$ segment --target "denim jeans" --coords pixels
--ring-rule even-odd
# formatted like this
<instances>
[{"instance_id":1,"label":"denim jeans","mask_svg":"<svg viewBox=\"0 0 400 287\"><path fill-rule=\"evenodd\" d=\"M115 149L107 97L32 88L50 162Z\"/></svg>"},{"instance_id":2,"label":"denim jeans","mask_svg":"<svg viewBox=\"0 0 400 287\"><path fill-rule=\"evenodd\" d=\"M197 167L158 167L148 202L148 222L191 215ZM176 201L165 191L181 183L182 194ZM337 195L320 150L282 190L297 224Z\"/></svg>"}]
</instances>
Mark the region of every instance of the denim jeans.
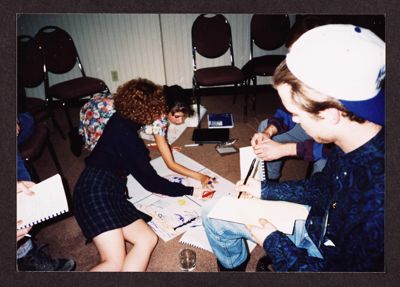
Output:
<instances>
[{"instance_id":1,"label":"denim jeans","mask_svg":"<svg viewBox=\"0 0 400 287\"><path fill-rule=\"evenodd\" d=\"M226 221L208 218L208 214L216 202L216 200L212 200L202 207L202 222L211 247L219 262L226 268L231 269L237 267L247 259L249 253L246 239L254 241L245 225Z\"/></svg>"},{"instance_id":2,"label":"denim jeans","mask_svg":"<svg viewBox=\"0 0 400 287\"><path fill-rule=\"evenodd\" d=\"M202 207L202 222L211 247L217 259L225 268L232 269L240 265L248 258L249 254L248 248L246 240L250 240L255 242L246 226L242 224L215 219L210 218L207 216L217 201L213 200L206 205ZM307 250L309 256L323 258L323 257L319 250L309 237L305 227L305 220L296 220L293 234L286 236L299 248L303 248Z\"/></svg>"},{"instance_id":3,"label":"denim jeans","mask_svg":"<svg viewBox=\"0 0 400 287\"><path fill-rule=\"evenodd\" d=\"M17 258L18 259L19 259L25 256L29 253L29 251L33 249L33 243L31 239L29 239L17 249L17 254L16 252Z\"/></svg>"},{"instance_id":4,"label":"denim jeans","mask_svg":"<svg viewBox=\"0 0 400 287\"><path fill-rule=\"evenodd\" d=\"M298 123L292 129L284 133L274 136L273 140L280 143L284 143L295 142L293 143L302 142L311 139L311 138L302 128ZM267 167L268 179L273 180L279 179L281 175L281 170L283 161L278 159L279 160L270 161L267 163ZM312 174L321 171L324 167L326 163L326 159L322 158L313 163L313 167ZM258 132L262 133L267 126L268 124L268 119L261 121L258 127Z\"/></svg>"}]
</instances>

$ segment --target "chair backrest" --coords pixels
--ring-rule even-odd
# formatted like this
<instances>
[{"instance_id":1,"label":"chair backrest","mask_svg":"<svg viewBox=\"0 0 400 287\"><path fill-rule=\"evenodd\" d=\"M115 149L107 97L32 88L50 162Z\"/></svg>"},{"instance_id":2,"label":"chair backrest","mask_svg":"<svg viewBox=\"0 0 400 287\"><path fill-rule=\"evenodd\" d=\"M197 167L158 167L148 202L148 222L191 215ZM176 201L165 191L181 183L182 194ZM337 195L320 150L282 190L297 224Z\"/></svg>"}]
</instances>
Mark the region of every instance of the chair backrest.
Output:
<instances>
[{"instance_id":1,"label":"chair backrest","mask_svg":"<svg viewBox=\"0 0 400 287\"><path fill-rule=\"evenodd\" d=\"M22 88L33 88L38 86L44 81L45 75L45 66L42 47L40 45L33 37L26 35L19 35L17 41L17 72L18 86Z\"/></svg>"},{"instance_id":2,"label":"chair backrest","mask_svg":"<svg viewBox=\"0 0 400 287\"><path fill-rule=\"evenodd\" d=\"M222 14L210 15L202 14L197 17L192 26L191 34L192 36L192 43L193 53L197 52L202 56L208 58L217 58L221 56L226 53L228 49L231 51L231 58L233 53L232 47L231 30L230 25L226 18Z\"/></svg>"},{"instance_id":3,"label":"chair backrest","mask_svg":"<svg viewBox=\"0 0 400 287\"><path fill-rule=\"evenodd\" d=\"M73 40L69 34L64 30L58 27L54 26L45 26L39 30L35 37L35 38L40 44L43 48L45 58L45 62L48 70L49 71L56 74L61 74L66 73L73 69L78 60L79 63L79 57Z\"/></svg>"},{"instance_id":4,"label":"chair backrest","mask_svg":"<svg viewBox=\"0 0 400 287\"><path fill-rule=\"evenodd\" d=\"M260 48L264 50L274 50L280 47L284 44L290 29L290 23L288 15L268 15L256 14L252 16L250 28L251 46L251 54L253 50L253 44Z\"/></svg>"}]
</instances>

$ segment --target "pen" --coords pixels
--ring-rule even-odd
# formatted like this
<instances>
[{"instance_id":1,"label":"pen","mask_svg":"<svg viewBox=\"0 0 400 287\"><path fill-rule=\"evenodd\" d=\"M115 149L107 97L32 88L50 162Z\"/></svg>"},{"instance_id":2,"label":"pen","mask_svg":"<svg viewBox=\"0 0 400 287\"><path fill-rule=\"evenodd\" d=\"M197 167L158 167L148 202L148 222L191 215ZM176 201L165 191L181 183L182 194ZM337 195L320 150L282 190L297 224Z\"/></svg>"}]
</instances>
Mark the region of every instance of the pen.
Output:
<instances>
[{"instance_id":1,"label":"pen","mask_svg":"<svg viewBox=\"0 0 400 287\"><path fill-rule=\"evenodd\" d=\"M254 158L251 164L247 174L246 176L243 184L246 185L247 182L253 170L256 160L256 158ZM238 198L240 198L242 194L242 192L239 192Z\"/></svg>"},{"instance_id":2,"label":"pen","mask_svg":"<svg viewBox=\"0 0 400 287\"><path fill-rule=\"evenodd\" d=\"M200 144L195 143L191 144L185 144L184 147L194 147L202 145Z\"/></svg>"},{"instance_id":3,"label":"pen","mask_svg":"<svg viewBox=\"0 0 400 287\"><path fill-rule=\"evenodd\" d=\"M174 231L179 228L184 226L196 220L198 218L196 217L193 218L185 222L180 225L177 226L173 228Z\"/></svg>"}]
</instances>

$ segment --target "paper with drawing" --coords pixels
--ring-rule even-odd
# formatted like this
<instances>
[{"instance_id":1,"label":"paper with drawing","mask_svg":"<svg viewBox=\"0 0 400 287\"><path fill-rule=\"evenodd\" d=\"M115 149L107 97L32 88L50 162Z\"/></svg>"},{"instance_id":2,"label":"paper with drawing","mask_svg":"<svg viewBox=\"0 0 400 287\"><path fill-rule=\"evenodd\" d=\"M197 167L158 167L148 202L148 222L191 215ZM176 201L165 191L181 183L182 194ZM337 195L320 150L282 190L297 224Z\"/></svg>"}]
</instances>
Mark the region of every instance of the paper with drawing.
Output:
<instances>
[{"instance_id":1,"label":"paper with drawing","mask_svg":"<svg viewBox=\"0 0 400 287\"><path fill-rule=\"evenodd\" d=\"M185 231L191 226L201 224L200 215L200 207L204 204L204 200L195 198L192 196L172 197L156 194L146 190L129 174L127 185L130 198L129 201L134 204L137 208L153 217L152 221L149 224L153 229L164 241L168 241ZM191 169L208 175L217 179L213 184L215 189L214 198L218 198L234 194L234 184L188 157L179 152L175 151L173 153L175 161ZM171 181L181 183L188 186L201 186L200 182L182 175L175 173L168 168L160 156L150 162L159 175ZM192 221L188 224L174 230L178 225L197 217L200 219Z\"/></svg>"}]
</instances>

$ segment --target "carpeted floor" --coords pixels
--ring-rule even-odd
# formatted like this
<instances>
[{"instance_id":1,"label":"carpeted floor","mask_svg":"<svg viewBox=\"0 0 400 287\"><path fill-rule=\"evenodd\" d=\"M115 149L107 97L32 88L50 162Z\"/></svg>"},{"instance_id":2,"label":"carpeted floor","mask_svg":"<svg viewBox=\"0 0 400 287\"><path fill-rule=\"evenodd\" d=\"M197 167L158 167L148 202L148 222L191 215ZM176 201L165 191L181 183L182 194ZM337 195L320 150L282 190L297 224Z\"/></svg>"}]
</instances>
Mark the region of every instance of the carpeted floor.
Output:
<instances>
[{"instance_id":1,"label":"carpeted floor","mask_svg":"<svg viewBox=\"0 0 400 287\"><path fill-rule=\"evenodd\" d=\"M33 233L39 243L48 243L50 254L54 257L69 257L75 259L77 264L76 271L86 271L98 263L99 257L93 242L87 245L73 214L38 226ZM258 94L256 98L256 106L254 111L250 106L247 122L243 121L242 109L244 102L244 97L238 95L234 105L232 95L216 95L202 97L202 103L209 112L232 112L234 117L234 127L230 133L230 137L239 139L235 145L237 148L249 145L249 140L257 128L258 123L265 118L271 116L280 102L279 98L275 91L268 88ZM184 148L182 152L212 170L234 183L239 179L239 153L221 156L216 152L214 143L196 147ZM70 150L69 141L63 139L49 120L49 126L51 131L50 138L55 148L65 177L68 183L71 195L75 184L84 166L84 159L89 153L85 151L78 157L74 156ZM149 264L148 271L155 272L179 272L178 251L186 246L178 242L180 236L166 243L160 239ZM284 166L283 173L281 180L302 178L306 175L307 164L301 160L289 159ZM217 266L213 253L194 248L197 254L197 266L194 272L217 272ZM56 169L46 149L38 160L33 163L41 179L55 175ZM258 246L252 252L250 261L247 267L248 272L254 272L257 261L264 253L263 249ZM191 143L192 128L188 128L174 144L179 146L184 144ZM63 110L56 110L56 117L63 128L67 131L67 124ZM71 114L74 124L78 125L79 117L79 108L71 108ZM159 157L158 151L151 151L151 158ZM202 126L206 127L206 120L203 119ZM128 250L132 247L127 243Z\"/></svg>"}]
</instances>

